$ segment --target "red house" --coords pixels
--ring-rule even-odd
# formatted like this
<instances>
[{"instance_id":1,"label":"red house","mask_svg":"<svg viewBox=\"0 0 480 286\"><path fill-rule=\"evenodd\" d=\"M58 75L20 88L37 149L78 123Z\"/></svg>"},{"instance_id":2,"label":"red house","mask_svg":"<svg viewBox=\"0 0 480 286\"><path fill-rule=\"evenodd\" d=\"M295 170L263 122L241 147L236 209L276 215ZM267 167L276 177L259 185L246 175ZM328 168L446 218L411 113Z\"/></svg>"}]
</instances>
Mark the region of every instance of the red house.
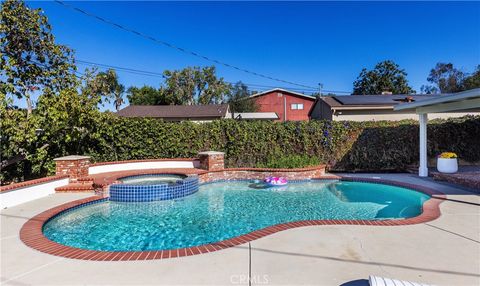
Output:
<instances>
[{"instance_id":1,"label":"red house","mask_svg":"<svg viewBox=\"0 0 480 286\"><path fill-rule=\"evenodd\" d=\"M259 112L275 112L278 116L278 121L300 121L309 120L309 112L315 101L315 97L279 88L274 89L252 95L251 98L254 99L259 107Z\"/></svg>"}]
</instances>

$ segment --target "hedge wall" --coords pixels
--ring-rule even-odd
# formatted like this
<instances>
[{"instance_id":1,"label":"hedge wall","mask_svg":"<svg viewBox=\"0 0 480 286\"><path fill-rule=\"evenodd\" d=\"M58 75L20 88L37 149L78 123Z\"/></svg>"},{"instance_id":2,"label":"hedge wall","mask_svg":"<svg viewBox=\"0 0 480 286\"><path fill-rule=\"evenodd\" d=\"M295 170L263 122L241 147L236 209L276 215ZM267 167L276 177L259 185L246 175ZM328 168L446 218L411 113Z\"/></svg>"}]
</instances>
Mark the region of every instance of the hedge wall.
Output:
<instances>
[{"instance_id":1,"label":"hedge wall","mask_svg":"<svg viewBox=\"0 0 480 286\"><path fill-rule=\"evenodd\" d=\"M331 171L402 171L409 165L418 163L418 125L416 121L383 122L339 122L325 121L291 122L245 121L223 120L200 124L191 122L173 123L150 119L136 119L120 118L108 113L98 113L98 118L83 124L82 128L59 129L41 139L50 144L40 159L6 168L2 172L2 178L6 181L19 180L20 166L27 166L31 175L26 179L43 176L54 172L53 158L71 154L91 155L95 162L154 158L195 157L199 151L213 150L226 152L226 167L252 167L272 164L272 158L297 155L316 157L320 162L327 163ZM455 151L462 160L469 162L480 162L480 116L457 119L431 121L428 126L428 153L431 158L443 151ZM32 142L40 147L44 143ZM70 132L83 133L78 135Z\"/></svg>"},{"instance_id":2,"label":"hedge wall","mask_svg":"<svg viewBox=\"0 0 480 286\"><path fill-rule=\"evenodd\" d=\"M304 155L315 156L322 162L329 164L330 170L347 171L400 171L405 169L407 165L415 164L418 160L418 125L416 121L382 122L343 122L319 121L279 123L264 121L244 121L224 120L201 124L188 122L176 123L163 122L153 119L129 119L106 116L97 130L99 141L87 151L96 161L108 161L150 158L181 157L194 157L199 151L210 150L222 151L226 153L226 166L231 167L242 167L264 165L270 158L288 155ZM470 162L480 162L480 117L466 117L460 119L440 120L432 121L428 127L428 152L431 158L444 151L452 151L457 153L461 159Z\"/></svg>"}]
</instances>

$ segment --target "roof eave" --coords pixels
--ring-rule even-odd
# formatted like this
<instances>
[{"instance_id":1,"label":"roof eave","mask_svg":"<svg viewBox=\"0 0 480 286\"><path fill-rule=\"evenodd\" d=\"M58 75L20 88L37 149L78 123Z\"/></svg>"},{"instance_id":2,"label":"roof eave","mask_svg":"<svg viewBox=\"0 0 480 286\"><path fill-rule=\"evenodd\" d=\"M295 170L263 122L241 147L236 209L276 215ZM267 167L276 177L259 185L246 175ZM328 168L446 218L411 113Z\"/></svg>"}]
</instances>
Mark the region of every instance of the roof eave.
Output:
<instances>
[{"instance_id":1,"label":"roof eave","mask_svg":"<svg viewBox=\"0 0 480 286\"><path fill-rule=\"evenodd\" d=\"M363 106L332 106L331 109L334 110L393 110L394 108L394 106L393 105L383 106L370 106L367 105Z\"/></svg>"},{"instance_id":2,"label":"roof eave","mask_svg":"<svg viewBox=\"0 0 480 286\"><path fill-rule=\"evenodd\" d=\"M406 103L395 106L394 110L397 111L404 110L402 111L409 110L415 110L418 108L422 108L436 105L453 103L454 102L458 102L471 99L480 98L480 87L475 89L469 90L457 93L446 95L439 95L438 98L434 98L422 100L410 103Z\"/></svg>"}]
</instances>

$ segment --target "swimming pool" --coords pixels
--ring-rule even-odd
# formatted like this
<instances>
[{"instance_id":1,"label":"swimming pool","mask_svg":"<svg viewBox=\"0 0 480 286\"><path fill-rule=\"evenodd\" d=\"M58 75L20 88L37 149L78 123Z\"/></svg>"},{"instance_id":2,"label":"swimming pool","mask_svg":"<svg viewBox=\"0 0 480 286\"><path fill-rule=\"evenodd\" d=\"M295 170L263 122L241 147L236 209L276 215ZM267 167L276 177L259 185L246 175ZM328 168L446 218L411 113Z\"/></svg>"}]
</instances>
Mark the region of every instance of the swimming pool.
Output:
<instances>
[{"instance_id":1,"label":"swimming pool","mask_svg":"<svg viewBox=\"0 0 480 286\"><path fill-rule=\"evenodd\" d=\"M44 225L43 232L46 237L61 244L77 248L104 251L136 251L176 249L209 244L229 239L277 224L290 222L310 220L373 220L400 219L414 217L422 213L422 205L430 196L416 191L400 187L374 183L341 181L313 181L292 183L285 187L260 189L248 181L214 182L202 185L199 191L189 196L178 199L151 202L131 203L103 201L74 209L55 216Z\"/></svg>"}]
</instances>

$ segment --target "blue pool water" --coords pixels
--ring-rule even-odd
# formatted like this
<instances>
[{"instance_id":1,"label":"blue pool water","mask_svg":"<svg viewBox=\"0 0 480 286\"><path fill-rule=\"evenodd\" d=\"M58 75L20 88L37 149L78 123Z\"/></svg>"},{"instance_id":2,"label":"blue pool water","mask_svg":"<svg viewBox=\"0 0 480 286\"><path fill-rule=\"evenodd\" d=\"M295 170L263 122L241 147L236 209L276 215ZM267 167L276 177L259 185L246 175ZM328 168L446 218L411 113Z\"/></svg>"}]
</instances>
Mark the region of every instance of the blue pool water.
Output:
<instances>
[{"instance_id":1,"label":"blue pool water","mask_svg":"<svg viewBox=\"0 0 480 286\"><path fill-rule=\"evenodd\" d=\"M388 185L356 182L334 181L325 182L319 181L291 183L287 187L260 189L254 184L246 181L210 183L200 186L200 190L194 194L180 199L140 203L125 203L106 201L79 208L60 215L49 221L44 227L44 233L49 239L65 245L86 249L109 251L129 251L173 249L194 246L216 242L231 238L276 224L304 220L333 219L360 219L369 220L405 218L417 216L422 212L422 205L430 196L412 190Z\"/></svg>"},{"instance_id":2,"label":"blue pool water","mask_svg":"<svg viewBox=\"0 0 480 286\"><path fill-rule=\"evenodd\" d=\"M170 174L152 174L150 175L139 175L122 178L120 180L123 184L134 185L142 185L149 186L147 185L166 184L173 184L186 178L187 176L182 175Z\"/></svg>"}]
</instances>

